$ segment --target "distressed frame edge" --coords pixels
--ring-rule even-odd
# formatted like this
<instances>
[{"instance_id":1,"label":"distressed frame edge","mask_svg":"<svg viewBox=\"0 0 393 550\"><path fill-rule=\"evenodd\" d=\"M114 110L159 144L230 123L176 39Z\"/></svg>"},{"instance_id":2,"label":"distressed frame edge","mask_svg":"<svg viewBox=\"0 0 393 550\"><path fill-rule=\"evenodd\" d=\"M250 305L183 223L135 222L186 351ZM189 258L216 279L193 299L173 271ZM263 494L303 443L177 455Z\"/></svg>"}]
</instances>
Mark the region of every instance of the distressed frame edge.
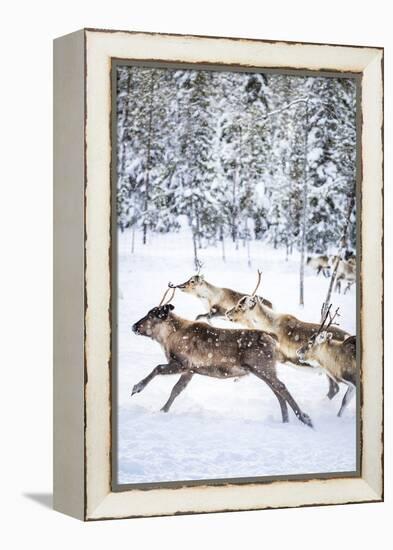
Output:
<instances>
[{"instance_id":1,"label":"distressed frame edge","mask_svg":"<svg viewBox=\"0 0 393 550\"><path fill-rule=\"evenodd\" d=\"M53 210L54 224L53 235L54 275L53 298L53 450L53 509L82 520L86 518L84 404L84 294L85 290L84 233L85 131L85 67L84 62L85 32L81 30L53 40L53 132L54 136L53 151Z\"/></svg>"},{"instance_id":2,"label":"distressed frame edge","mask_svg":"<svg viewBox=\"0 0 393 550\"><path fill-rule=\"evenodd\" d=\"M111 496L117 493L112 493L109 491L98 505L89 510L86 510L86 515L85 519L91 520L96 519L107 519L117 517L138 517L152 515L172 515L178 513L202 513L207 510L193 510L163 513L140 514L132 515L119 515L115 516L111 515L106 515L107 505L108 503L110 505ZM377 483L375 484L375 478L371 484L367 482L366 477L361 478L357 480L362 485L364 489L369 489L369 493L366 502L370 502L381 501L383 498L383 469L381 463L381 468L377 475ZM273 508L292 507L296 505L291 504L287 506L281 506L277 505L273 506L265 505L258 506L257 508L241 508L243 509L261 509L275 507ZM301 504L298 506L305 506L331 504L341 504L337 501L327 503L323 501L307 504ZM383 50L376 48L374 50L375 57L381 56L380 57L383 64ZM216 512L225 511L224 509L220 508L221 509L209 510L207 512ZM364 500L355 499L347 503L364 502ZM378 274L383 275L381 268L382 267L379 263L378 268ZM241 511L240 508L234 508L226 511ZM383 192L383 176L381 182L381 189ZM383 444L381 450L381 456L383 460ZM380 98L382 102L383 94L383 89ZM381 151L383 156L382 146L383 145L381 140ZM381 120L383 124L382 115L382 109L381 112ZM162 491L165 489L157 489L157 491ZM382 82L382 73L380 73L381 80ZM135 495L135 491L126 491L129 492L133 492ZM145 33L136 33L140 35ZM260 43L264 41L256 41ZM383 294L379 297L383 298ZM369 50L371 48L365 47ZM366 65L365 70L368 65Z\"/></svg>"}]
</instances>

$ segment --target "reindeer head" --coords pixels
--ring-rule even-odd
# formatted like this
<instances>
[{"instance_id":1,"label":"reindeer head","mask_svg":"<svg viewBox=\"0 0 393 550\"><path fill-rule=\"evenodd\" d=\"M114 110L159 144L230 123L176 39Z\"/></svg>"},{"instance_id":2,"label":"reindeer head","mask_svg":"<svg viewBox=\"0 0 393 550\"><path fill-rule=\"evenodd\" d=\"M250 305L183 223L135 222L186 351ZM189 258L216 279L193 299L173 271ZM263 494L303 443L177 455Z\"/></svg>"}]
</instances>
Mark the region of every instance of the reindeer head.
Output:
<instances>
[{"instance_id":1,"label":"reindeer head","mask_svg":"<svg viewBox=\"0 0 393 550\"><path fill-rule=\"evenodd\" d=\"M258 296L243 296L236 305L230 309L226 311L226 316L229 321L242 323L247 316L254 308L258 300Z\"/></svg>"},{"instance_id":2,"label":"reindeer head","mask_svg":"<svg viewBox=\"0 0 393 550\"><path fill-rule=\"evenodd\" d=\"M309 339L303 346L298 349L296 353L300 361L305 361L313 359L313 352L323 345L328 344L333 337L332 333L327 331L332 324L334 320L339 314L339 308L338 307L333 317L330 312L331 308L331 303L323 318L319 328Z\"/></svg>"},{"instance_id":3,"label":"reindeer head","mask_svg":"<svg viewBox=\"0 0 393 550\"><path fill-rule=\"evenodd\" d=\"M170 288L177 288L183 292L194 294L205 285L205 281L203 275L192 275L188 280L183 283L176 285L169 283Z\"/></svg>"},{"instance_id":4,"label":"reindeer head","mask_svg":"<svg viewBox=\"0 0 393 550\"><path fill-rule=\"evenodd\" d=\"M132 327L133 332L139 335L142 335L150 337L154 335L154 329L159 325L167 320L170 315L170 313L175 307L170 303L173 298L175 293L175 289L173 289L172 293L169 299L164 303L164 301L170 289L168 288L164 294L163 298L158 306L153 308L141 319L135 323Z\"/></svg>"},{"instance_id":5,"label":"reindeer head","mask_svg":"<svg viewBox=\"0 0 393 550\"><path fill-rule=\"evenodd\" d=\"M203 264L201 261L197 260L197 268L198 270L196 274L192 276L185 282L177 285L174 285L171 283L168 284L169 288L173 288L174 289L178 288L183 292L192 294L196 294L203 289L206 284L203 276L200 272L202 268Z\"/></svg>"},{"instance_id":6,"label":"reindeer head","mask_svg":"<svg viewBox=\"0 0 393 550\"><path fill-rule=\"evenodd\" d=\"M233 322L237 322L241 323L248 319L249 315L255 307L259 299L256 295L257 290L260 284L262 272L258 270L258 277L257 284L254 290L251 295L247 295L242 297L235 306L230 309L226 311L226 315L227 319Z\"/></svg>"},{"instance_id":7,"label":"reindeer head","mask_svg":"<svg viewBox=\"0 0 393 550\"><path fill-rule=\"evenodd\" d=\"M324 331L318 334L315 334L301 347L296 351L297 355L300 361L305 361L306 363L308 359L313 359L312 355L316 348L326 343L329 343L333 336L331 332Z\"/></svg>"}]
</instances>

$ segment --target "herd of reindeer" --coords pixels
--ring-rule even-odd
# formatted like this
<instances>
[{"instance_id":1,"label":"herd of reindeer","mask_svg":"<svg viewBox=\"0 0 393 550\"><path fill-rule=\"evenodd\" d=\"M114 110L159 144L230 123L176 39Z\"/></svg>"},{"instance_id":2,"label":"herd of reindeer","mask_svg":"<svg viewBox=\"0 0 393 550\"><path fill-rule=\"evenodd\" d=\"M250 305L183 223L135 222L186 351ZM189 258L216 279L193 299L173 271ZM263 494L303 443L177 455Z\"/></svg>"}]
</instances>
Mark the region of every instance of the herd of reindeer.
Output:
<instances>
[{"instance_id":1,"label":"herd of reindeer","mask_svg":"<svg viewBox=\"0 0 393 550\"><path fill-rule=\"evenodd\" d=\"M279 403L283 422L289 422L287 403L300 421L313 428L311 419L299 406L277 374L276 363L280 362L303 369L316 369L325 373L329 382L328 398L332 400L339 390L339 383L345 384L347 388L337 415L342 416L356 389L356 337L339 328L334 321L339 315L338 309L332 314L330 305L325 311L320 324L302 321L292 315L275 312L272 302L256 294L261 282L261 272L258 270L258 280L254 291L248 295L226 288L218 287L210 283L199 273L190 277L186 282L176 285L169 283L160 304L132 326L134 333L152 338L161 345L165 353L167 362L156 366L151 373L134 386L131 395L141 392L151 380L158 375L180 374L180 378L173 388L168 400L161 410L167 412L176 398L187 386L195 374L219 378L237 378L252 374L264 381L274 393ZM197 316L195 320L188 320L175 314L172 302L176 288L201 300L207 312ZM351 287L356 258L352 257L340 261L337 271L337 280L348 282L345 291ZM335 259L319 256L306 263L326 276ZM212 325L211 320L219 318L239 324L246 328L220 328Z\"/></svg>"},{"instance_id":2,"label":"herd of reindeer","mask_svg":"<svg viewBox=\"0 0 393 550\"><path fill-rule=\"evenodd\" d=\"M315 269L318 276L321 272L326 277L330 277L331 271L334 267L336 262L338 261L335 283L335 290L339 293L341 293L341 285L344 281L347 283L343 293L345 294L349 291L351 287L356 281L356 256L352 253L348 251L344 258L340 258L336 255L326 256L328 255L323 255L308 257L306 263L308 266Z\"/></svg>"}]
</instances>

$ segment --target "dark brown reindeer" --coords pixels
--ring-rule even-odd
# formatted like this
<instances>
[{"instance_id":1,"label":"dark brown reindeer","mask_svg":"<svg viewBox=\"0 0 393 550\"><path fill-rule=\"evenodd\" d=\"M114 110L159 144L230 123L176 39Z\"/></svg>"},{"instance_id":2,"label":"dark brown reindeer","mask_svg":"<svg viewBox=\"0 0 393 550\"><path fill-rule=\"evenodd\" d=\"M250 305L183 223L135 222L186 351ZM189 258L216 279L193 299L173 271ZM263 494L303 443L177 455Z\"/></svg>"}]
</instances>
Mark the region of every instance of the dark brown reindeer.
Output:
<instances>
[{"instance_id":1,"label":"dark brown reindeer","mask_svg":"<svg viewBox=\"0 0 393 550\"><path fill-rule=\"evenodd\" d=\"M297 351L300 346L308 341L312 336L318 332L319 324L301 321L294 316L289 314L278 313L267 307L255 296L261 280L261 272L258 270L258 281L257 286L252 294L248 296L243 296L239 301L236 306L227 311L226 316L230 321L240 323L248 327L265 331L276 335L278 339L280 356L279 360L283 362L287 362L297 366L308 366L304 363L301 363L297 355ZM331 331L336 340L342 341L350 335L336 326L332 326ZM329 376L329 391L327 395L330 400L339 392L339 386Z\"/></svg>"},{"instance_id":2,"label":"dark brown reindeer","mask_svg":"<svg viewBox=\"0 0 393 550\"><path fill-rule=\"evenodd\" d=\"M341 416L353 396L356 386L356 336L350 336L343 341L339 341L335 340L333 334L330 330L333 321L338 314L338 308L333 316L330 313L331 305L330 305L317 333L310 338L307 343L298 349L297 354L301 362L306 362L314 364L324 369L330 378L331 378L337 383L341 382L347 386L347 390L343 398L341 406L337 416Z\"/></svg>"},{"instance_id":3,"label":"dark brown reindeer","mask_svg":"<svg viewBox=\"0 0 393 550\"><path fill-rule=\"evenodd\" d=\"M169 283L170 288L177 288L184 292L195 296L201 300L207 310L207 313L198 315L195 320L205 319L208 321L215 317L225 318L226 311L235 306L244 294L228 288L218 287L206 281L203 276L199 272L192 276L184 283L176 285ZM272 303L265 298L259 297L262 303L269 308L273 307Z\"/></svg>"},{"instance_id":4,"label":"dark brown reindeer","mask_svg":"<svg viewBox=\"0 0 393 550\"><path fill-rule=\"evenodd\" d=\"M312 268L316 271L318 276L321 272L325 277L329 277L330 273L330 258L326 255L320 255L318 256L309 256L306 261L306 265Z\"/></svg>"},{"instance_id":5,"label":"dark brown reindeer","mask_svg":"<svg viewBox=\"0 0 393 550\"><path fill-rule=\"evenodd\" d=\"M278 378L276 372L276 339L263 331L249 330L223 329L210 326L206 323L186 320L173 313L174 307L170 302L174 294L174 288L172 296L164 303L166 294L158 307L153 308L141 319L133 325L132 330L137 334L149 337L161 344L166 356L167 362L156 366L151 373L133 387L132 395L140 392L158 375L180 374L180 378L173 388L169 398L161 410L167 412L176 398L188 385L194 374L220 378L238 377L253 374L265 382L277 397L281 410L282 422L288 422L287 402L293 410L298 419L305 424L312 427L311 419L299 407L285 386Z\"/></svg>"}]
</instances>

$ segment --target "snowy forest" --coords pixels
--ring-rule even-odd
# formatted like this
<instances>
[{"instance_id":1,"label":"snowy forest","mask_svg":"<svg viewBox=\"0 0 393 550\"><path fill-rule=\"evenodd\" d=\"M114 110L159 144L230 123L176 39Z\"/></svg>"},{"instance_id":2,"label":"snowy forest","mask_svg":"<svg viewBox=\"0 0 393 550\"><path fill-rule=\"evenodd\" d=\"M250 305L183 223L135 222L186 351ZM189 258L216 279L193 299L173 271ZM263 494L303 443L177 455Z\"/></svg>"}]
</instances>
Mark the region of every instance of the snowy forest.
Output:
<instances>
[{"instance_id":1,"label":"snowy forest","mask_svg":"<svg viewBox=\"0 0 393 550\"><path fill-rule=\"evenodd\" d=\"M262 381L246 376L236 382L197 375L167 413L159 412L176 381L174 376L158 376L144 391L131 396L131 389L166 357L159 343L132 332L131 326L161 301L169 281L180 283L199 271L209 283L250 295L255 286L258 268L263 274L258 292L273 303L274 311L293 315L305 322L320 322L322 304L332 303L332 309L340 311L340 327L353 336L356 332L356 284L340 294L332 291L335 269L330 276L317 275L306 257L326 254L337 259L356 249L356 80L331 77L181 69L165 69L117 65L116 115L117 131L117 332L117 478L119 483L135 483L355 471L357 461L357 402L354 398L341 419L336 412L346 390L341 383L339 395L330 401L326 398L327 376L277 363L277 375L313 421L315 430L307 430L293 417L289 424L282 423L276 397ZM191 321L206 310L201 300L178 290L173 300L176 315ZM213 326L243 329L227 320L212 320Z\"/></svg>"},{"instance_id":2,"label":"snowy forest","mask_svg":"<svg viewBox=\"0 0 393 550\"><path fill-rule=\"evenodd\" d=\"M159 232L177 232L180 228L182 219L186 219L191 232L194 265L198 266L198 251L209 246L216 246L224 262L227 241L247 247L249 267L252 263L251 241L264 241L276 248L284 247L288 256L296 249L306 253L324 253L338 247L350 200L354 201L356 176L356 82L351 78L309 77L275 74L146 68L137 66L121 66L117 68L118 222L120 229L133 228L132 249L149 241L149 234ZM347 248L354 249L356 241L356 223L350 223ZM355 207L350 218L355 220Z\"/></svg>"}]
</instances>

